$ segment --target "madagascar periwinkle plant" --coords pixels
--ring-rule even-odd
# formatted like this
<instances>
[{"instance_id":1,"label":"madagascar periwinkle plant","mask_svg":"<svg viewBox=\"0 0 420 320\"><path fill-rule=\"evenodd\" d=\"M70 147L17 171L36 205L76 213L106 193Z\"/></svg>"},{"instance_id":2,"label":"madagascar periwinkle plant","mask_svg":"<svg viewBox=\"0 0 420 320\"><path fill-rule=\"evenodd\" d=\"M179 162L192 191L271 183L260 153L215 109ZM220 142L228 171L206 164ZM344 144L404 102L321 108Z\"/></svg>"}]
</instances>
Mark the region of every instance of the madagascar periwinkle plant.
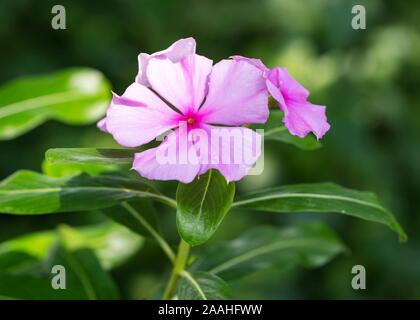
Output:
<instances>
[{"instance_id":1,"label":"madagascar periwinkle plant","mask_svg":"<svg viewBox=\"0 0 420 320\"><path fill-rule=\"evenodd\" d=\"M0 89L0 138L4 140L15 138L49 119L55 119L71 124L91 123L106 114L97 124L101 131L112 136L122 149L87 148L51 149L47 151L42 174L26 170L18 171L0 183L0 213L19 215L37 215L64 212L101 212L106 218L105 222L85 227L60 226L56 229L24 235L0 244L0 296L8 298L39 299L114 299L119 297L118 291L108 271L122 264L140 248L146 238L156 242L168 259L172 271L168 278L162 276L160 295L163 299L231 299L229 283L261 269L286 265L313 267L322 266L344 250L344 245L330 228L321 222L300 224L284 228L273 226L256 226L230 241L205 244L213 236L228 213L239 216L245 210L276 213L315 212L333 212L383 224L398 233L402 240L407 239L404 232L392 214L381 205L374 194L348 189L332 183L314 183L280 186L235 196L235 183L255 171L260 174L264 140L275 140L308 150L320 147L319 141L330 128L326 116L326 108L308 102L309 92L282 67L268 68L258 59L235 56L217 63L197 53L194 38L180 39L165 50L152 54L141 53L138 58L139 72L134 82L120 95L114 93L109 105L110 86L99 72L88 69L70 69L48 76L25 78L7 84ZM176 248L160 230L155 203L168 206L174 211L174 222L181 238ZM175 197L159 191L155 180L164 181L179 181ZM66 269L65 283L52 279L51 270L58 266ZM269 99L279 107L269 107Z\"/></svg>"}]
</instances>

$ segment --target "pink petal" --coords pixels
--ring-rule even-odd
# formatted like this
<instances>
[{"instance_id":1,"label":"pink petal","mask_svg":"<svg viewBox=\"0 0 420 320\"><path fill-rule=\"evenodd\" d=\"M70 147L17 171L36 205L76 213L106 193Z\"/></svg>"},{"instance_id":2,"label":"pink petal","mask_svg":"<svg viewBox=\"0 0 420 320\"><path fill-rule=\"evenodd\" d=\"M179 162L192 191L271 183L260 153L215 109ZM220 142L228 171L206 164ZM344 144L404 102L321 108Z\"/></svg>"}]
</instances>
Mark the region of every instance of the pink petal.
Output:
<instances>
[{"instance_id":1,"label":"pink petal","mask_svg":"<svg viewBox=\"0 0 420 320\"><path fill-rule=\"evenodd\" d=\"M108 133L108 131L106 127L106 117L102 119L97 122L97 128L98 128L103 132Z\"/></svg>"},{"instance_id":2,"label":"pink petal","mask_svg":"<svg viewBox=\"0 0 420 320\"><path fill-rule=\"evenodd\" d=\"M254 123L263 123L267 120L269 112L268 107L268 95L262 71L245 61L223 60L214 66L210 75L209 90L206 100L200 111L201 114L206 115L206 122L212 124L235 125L240 125Z\"/></svg>"},{"instance_id":3,"label":"pink petal","mask_svg":"<svg viewBox=\"0 0 420 320\"><path fill-rule=\"evenodd\" d=\"M269 72L266 82L268 90L273 97L278 101L280 108L284 113L284 117L283 121L289 132L302 138L312 131L319 139L329 130L330 126L327 121L325 106L320 106L312 104L306 101L310 92L306 89L289 74L286 68L282 68L276 67Z\"/></svg>"},{"instance_id":4,"label":"pink petal","mask_svg":"<svg viewBox=\"0 0 420 320\"><path fill-rule=\"evenodd\" d=\"M148 179L157 180L176 180L189 184L197 176L203 174L210 169L215 169L221 172L227 181L238 181L246 175L258 159L261 153L261 136L251 129L240 127L219 127L206 125L200 128L189 130L187 135L185 128L181 128L170 134L158 147L136 154L133 167L139 174Z\"/></svg>"},{"instance_id":5,"label":"pink petal","mask_svg":"<svg viewBox=\"0 0 420 320\"><path fill-rule=\"evenodd\" d=\"M197 151L200 155L201 166L199 174L201 175L210 169L216 169L224 176L227 181L237 181L241 179L246 175L256 162L261 154L261 135L250 129L242 127L229 127L205 126L209 139L205 141L208 145L203 148L199 142L195 143L196 150L208 149L206 153Z\"/></svg>"},{"instance_id":6,"label":"pink petal","mask_svg":"<svg viewBox=\"0 0 420 320\"><path fill-rule=\"evenodd\" d=\"M319 139L329 130L330 126L327 121L326 112L326 107L324 106L315 105L305 101L299 102L290 101L287 105L287 111L285 111L285 115L283 121L290 132L294 135L296 135L302 138L312 131L316 136Z\"/></svg>"},{"instance_id":7,"label":"pink petal","mask_svg":"<svg viewBox=\"0 0 420 320\"><path fill-rule=\"evenodd\" d=\"M182 112L186 113L191 110L198 110L203 101L207 91L207 80L212 68L212 61L200 55L192 54L183 57L179 62L173 62L167 58L163 59L157 58L151 59L148 66L147 75L149 81L153 89L165 99Z\"/></svg>"},{"instance_id":8,"label":"pink petal","mask_svg":"<svg viewBox=\"0 0 420 320\"><path fill-rule=\"evenodd\" d=\"M195 53L196 48L196 44L195 39L190 37L190 38L181 39L172 44L170 47L165 50L157 52L151 55L144 53L140 53L138 57L139 69L138 75L136 77L136 82L146 86L150 86L149 82L147 78L147 69L149 60L154 57L167 58L173 62L177 62L181 60L184 56Z\"/></svg>"},{"instance_id":9,"label":"pink petal","mask_svg":"<svg viewBox=\"0 0 420 320\"><path fill-rule=\"evenodd\" d=\"M280 109L284 112L285 112L286 104L285 100L281 92L279 87L278 87L271 81L267 79L266 82L266 84L268 91L274 99L278 102Z\"/></svg>"},{"instance_id":10,"label":"pink petal","mask_svg":"<svg viewBox=\"0 0 420 320\"><path fill-rule=\"evenodd\" d=\"M106 123L106 128L113 136L116 141L120 144L127 147L135 147L149 142L155 138L178 125L178 120L179 115L165 104L159 97L146 87L137 83L132 83L127 89L121 97L114 95L110 106L107 112Z\"/></svg>"},{"instance_id":11,"label":"pink petal","mask_svg":"<svg viewBox=\"0 0 420 320\"><path fill-rule=\"evenodd\" d=\"M275 67L268 74L267 78L275 87L279 88L285 100L290 100L299 101L306 100L309 95L309 91L293 78L288 72L286 68Z\"/></svg>"},{"instance_id":12,"label":"pink petal","mask_svg":"<svg viewBox=\"0 0 420 320\"><path fill-rule=\"evenodd\" d=\"M266 74L270 71L260 59L244 57L239 55L234 55L236 56L231 56L232 59L236 61L245 61L260 69L264 74Z\"/></svg>"},{"instance_id":13,"label":"pink petal","mask_svg":"<svg viewBox=\"0 0 420 320\"><path fill-rule=\"evenodd\" d=\"M166 138L159 146L140 153L135 154L135 159L132 167L142 176L151 180L177 180L184 183L188 183L192 182L199 172L200 167L199 160L196 154L194 147L191 142L186 139L186 134L182 129L178 129L166 137Z\"/></svg>"}]
</instances>

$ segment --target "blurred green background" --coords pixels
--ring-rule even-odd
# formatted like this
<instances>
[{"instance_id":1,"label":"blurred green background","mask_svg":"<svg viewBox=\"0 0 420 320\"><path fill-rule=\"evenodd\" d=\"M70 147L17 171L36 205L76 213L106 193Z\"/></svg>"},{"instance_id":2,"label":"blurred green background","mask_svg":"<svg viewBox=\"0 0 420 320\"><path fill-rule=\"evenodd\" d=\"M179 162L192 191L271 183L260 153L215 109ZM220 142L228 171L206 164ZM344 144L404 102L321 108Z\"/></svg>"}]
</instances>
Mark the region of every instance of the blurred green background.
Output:
<instances>
[{"instance_id":1,"label":"blurred green background","mask_svg":"<svg viewBox=\"0 0 420 320\"><path fill-rule=\"evenodd\" d=\"M323 149L307 152L275 142L265 143L265 172L260 176L248 177L238 185L239 192L289 183L332 181L351 188L374 191L394 213L408 233L408 244L399 244L394 234L383 226L346 217L332 215L251 213L231 212L211 242L233 238L255 224L289 225L299 220L323 219L335 229L349 247L349 252L336 258L324 268L313 270L296 269L279 272L272 270L260 272L232 286L235 298L260 298L275 299L304 298L359 299L374 298L407 299L420 298L420 117L420 1L376 0L355 1L343 0L268 0L134 1L122 0L94 2L75 0L50 1L2 0L0 4L0 83L20 76L46 73L72 66L88 66L102 71L110 80L115 92L120 93L133 81L137 71L137 53L160 51L179 38L194 36L198 44L198 52L216 61L235 54L262 58L268 66L283 65L311 91L310 102L326 105L331 129L323 140ZM22 168L40 171L45 150L52 147L115 146L111 138L97 130L94 125L74 127L51 121L17 139L0 142L0 179ZM133 299L151 298L169 273L169 265L155 244L149 242L125 265L112 272L124 298ZM58 214L32 217L0 215L0 241L35 230L50 229L64 222L74 225L93 224L101 216L81 214ZM351 267L357 264L365 265L367 272L367 290L354 291L351 287ZM354 4L363 4L367 11L367 30L351 29L351 9ZM56 4L64 5L67 13L67 30L51 29L51 8ZM175 216L159 206L159 217L169 237L176 242ZM162 183L169 193L174 193L174 183Z\"/></svg>"}]
</instances>

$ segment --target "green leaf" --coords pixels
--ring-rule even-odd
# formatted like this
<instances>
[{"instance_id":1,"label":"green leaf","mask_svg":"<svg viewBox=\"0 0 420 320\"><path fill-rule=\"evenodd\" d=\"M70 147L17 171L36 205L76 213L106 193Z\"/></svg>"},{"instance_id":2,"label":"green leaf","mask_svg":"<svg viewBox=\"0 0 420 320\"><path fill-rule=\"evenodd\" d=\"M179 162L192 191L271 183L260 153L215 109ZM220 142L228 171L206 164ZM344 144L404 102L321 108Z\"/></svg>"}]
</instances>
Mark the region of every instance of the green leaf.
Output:
<instances>
[{"instance_id":1,"label":"green leaf","mask_svg":"<svg viewBox=\"0 0 420 320\"><path fill-rule=\"evenodd\" d=\"M64 225L60 226L58 231L46 231L30 234L4 242L0 246L0 297L12 299L117 299L118 295L114 282L104 270L118 266L135 253L143 243L143 239L126 228L112 222L108 222L98 225L74 228ZM65 267L66 275L66 290L54 290L51 285L51 281L54 276L51 272L53 265L61 265Z\"/></svg>"},{"instance_id":2,"label":"green leaf","mask_svg":"<svg viewBox=\"0 0 420 320\"><path fill-rule=\"evenodd\" d=\"M229 287L222 279L215 275L209 273L203 272L196 272L192 273L184 272L183 277L179 284L177 294L178 299L183 300L227 300L232 298L231 291Z\"/></svg>"},{"instance_id":3,"label":"green leaf","mask_svg":"<svg viewBox=\"0 0 420 320\"><path fill-rule=\"evenodd\" d=\"M390 211L389 211L380 204L375 194L368 192L357 191L345 188L332 183L318 183L314 184L301 184L278 187L249 194L239 198L233 205L234 207L260 210L274 212L333 212L348 215L366 220L380 223L386 225L391 229L399 234L401 240L405 241L407 237L404 231Z\"/></svg>"},{"instance_id":4,"label":"green leaf","mask_svg":"<svg viewBox=\"0 0 420 320\"><path fill-rule=\"evenodd\" d=\"M87 164L77 163L50 163L44 160L42 164L42 172L50 177L54 177L59 178L72 176L77 175L82 173L86 173L93 176L105 173L111 173L119 170L120 168L118 166L98 165Z\"/></svg>"},{"instance_id":5,"label":"green leaf","mask_svg":"<svg viewBox=\"0 0 420 320\"><path fill-rule=\"evenodd\" d=\"M150 233L150 228L159 233L158 230L159 230L156 215L157 217L156 210L150 200L144 199L136 199L129 202L129 205L135 210L128 210L123 206L116 206L100 210L106 215L106 216L115 221L125 226L136 233L149 238L155 237Z\"/></svg>"},{"instance_id":6,"label":"green leaf","mask_svg":"<svg viewBox=\"0 0 420 320\"><path fill-rule=\"evenodd\" d=\"M97 175L103 173L115 171L123 169L129 169L132 165L134 153L139 150L135 149L115 149L81 148L54 148L47 151L45 156L45 160L43 164L43 172L52 177L63 177L78 174L84 172L90 175Z\"/></svg>"},{"instance_id":7,"label":"green leaf","mask_svg":"<svg viewBox=\"0 0 420 320\"><path fill-rule=\"evenodd\" d=\"M56 231L40 231L38 232L32 233L17 237L0 243L0 272L10 271L16 273L23 272L33 268L36 265L43 259L44 259L52 246L58 239Z\"/></svg>"},{"instance_id":8,"label":"green leaf","mask_svg":"<svg viewBox=\"0 0 420 320\"><path fill-rule=\"evenodd\" d=\"M73 125L88 124L98 120L103 116L109 103L110 95L110 86L108 82L100 72L86 68L73 68L47 75L27 77L12 81L0 87L0 140L12 139L40 125L51 118Z\"/></svg>"},{"instance_id":9,"label":"green leaf","mask_svg":"<svg viewBox=\"0 0 420 320\"><path fill-rule=\"evenodd\" d=\"M191 245L198 245L207 241L217 229L224 217L231 207L235 191L235 187L234 183L227 183L223 176L217 170L210 170L189 184L179 184L177 191L177 222L178 230L182 238Z\"/></svg>"},{"instance_id":10,"label":"green leaf","mask_svg":"<svg viewBox=\"0 0 420 320\"><path fill-rule=\"evenodd\" d=\"M93 251L86 249L69 250L62 246L53 249L48 258L43 261L42 268L47 275L51 276L52 267L56 265L63 265L66 269L66 275L67 289L62 291L68 290L73 297L72 298L93 300L112 299L118 299L118 292L115 283L108 273L104 271Z\"/></svg>"},{"instance_id":11,"label":"green leaf","mask_svg":"<svg viewBox=\"0 0 420 320\"><path fill-rule=\"evenodd\" d=\"M135 253L142 246L144 239L117 223L107 222L97 225L80 227L74 228L67 225L60 225L58 234L56 230L37 232L29 234L9 240L0 244L0 270L4 270L9 269L14 272L32 267L41 260L46 258L48 252L55 242L60 240L67 249L72 250L87 248L94 251L104 269L110 269L119 266Z\"/></svg>"},{"instance_id":12,"label":"green leaf","mask_svg":"<svg viewBox=\"0 0 420 320\"><path fill-rule=\"evenodd\" d=\"M46 160L51 164L75 163L97 165L121 165L130 166L132 165L134 153L139 151L135 149L112 149L90 148L56 148L54 149L49 149L46 153Z\"/></svg>"},{"instance_id":13,"label":"green leaf","mask_svg":"<svg viewBox=\"0 0 420 320\"><path fill-rule=\"evenodd\" d=\"M22 273L0 272L0 297L8 299L96 299L118 299L118 292L114 283L110 276L102 269L100 264L93 252L87 249L81 249L74 251L70 251L61 246L55 246L48 257L44 260L35 268L29 272ZM53 289L52 284L52 280L55 275L51 273L52 267L57 265L62 265L65 269L66 289Z\"/></svg>"},{"instance_id":14,"label":"green leaf","mask_svg":"<svg viewBox=\"0 0 420 320\"><path fill-rule=\"evenodd\" d=\"M60 299L57 294L61 294L61 299L72 299L73 295L66 290L61 290L59 291L52 289L51 283L49 278L45 276L38 276L31 274L22 274L6 273L0 272L0 299L12 299L35 300L47 300Z\"/></svg>"},{"instance_id":15,"label":"green leaf","mask_svg":"<svg viewBox=\"0 0 420 320\"><path fill-rule=\"evenodd\" d=\"M18 253L25 254L32 257L38 261L44 258L50 248L57 239L57 235L55 231L41 231L32 233L21 236L5 241L0 244L0 260L4 261L3 256L13 253Z\"/></svg>"},{"instance_id":16,"label":"green leaf","mask_svg":"<svg viewBox=\"0 0 420 320\"><path fill-rule=\"evenodd\" d=\"M264 129L264 137L266 141L269 140L278 141L294 145L294 146L304 150L314 150L320 148L322 145L314 136L310 134L303 138L298 137L291 134L286 127L282 125L282 120L283 114L279 111L271 111L270 116L268 120L265 124L261 125L253 125L252 128L255 129Z\"/></svg>"},{"instance_id":17,"label":"green leaf","mask_svg":"<svg viewBox=\"0 0 420 320\"><path fill-rule=\"evenodd\" d=\"M113 206L121 202L139 197L145 197L157 200L172 206L176 205L174 200L160 194L151 187L139 179L135 179L118 176L106 175L102 175L93 177L83 174L76 176L61 178L56 178L50 177L34 172L23 170L25 171L19 171L0 183L0 212L15 214L41 214L58 212L81 211L85 211L99 209Z\"/></svg>"},{"instance_id":18,"label":"green leaf","mask_svg":"<svg viewBox=\"0 0 420 320\"><path fill-rule=\"evenodd\" d=\"M25 253L19 252L6 252L0 254L0 268L1 272L21 272L26 270L32 267L37 264L39 260L32 256Z\"/></svg>"},{"instance_id":19,"label":"green leaf","mask_svg":"<svg viewBox=\"0 0 420 320\"><path fill-rule=\"evenodd\" d=\"M72 251L80 249L87 248L93 251L99 260L103 268L107 270L115 268L121 265L136 253L144 243L144 239L135 233L117 223L107 222L98 225L74 228L67 225L60 226L59 231L60 237L62 242L65 247Z\"/></svg>"},{"instance_id":20,"label":"green leaf","mask_svg":"<svg viewBox=\"0 0 420 320\"><path fill-rule=\"evenodd\" d=\"M302 265L308 267L317 267L325 264L345 249L341 242L334 233L325 225L318 223L309 223L283 229L270 226L262 226L251 230L231 241L210 247L203 252L192 267L193 270L204 270L208 272L216 274L227 280L233 280L249 274L258 270L262 270L274 266L278 268L282 268L292 265Z\"/></svg>"}]
</instances>

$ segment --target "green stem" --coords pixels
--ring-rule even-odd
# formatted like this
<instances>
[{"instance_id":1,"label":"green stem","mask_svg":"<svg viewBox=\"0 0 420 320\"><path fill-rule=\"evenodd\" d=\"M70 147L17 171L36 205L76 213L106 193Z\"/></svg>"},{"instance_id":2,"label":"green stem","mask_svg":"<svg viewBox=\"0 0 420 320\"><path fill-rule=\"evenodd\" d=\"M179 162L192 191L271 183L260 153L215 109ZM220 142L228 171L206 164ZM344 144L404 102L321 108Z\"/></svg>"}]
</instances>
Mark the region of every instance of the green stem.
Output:
<instances>
[{"instance_id":1,"label":"green stem","mask_svg":"<svg viewBox=\"0 0 420 320\"><path fill-rule=\"evenodd\" d=\"M159 194L151 194L150 197L168 206L176 209L177 208L177 204L176 200L173 199L169 197Z\"/></svg>"},{"instance_id":2,"label":"green stem","mask_svg":"<svg viewBox=\"0 0 420 320\"><path fill-rule=\"evenodd\" d=\"M181 239L178 249L177 255L175 261L172 271L172 273L167 286L164 293L163 298L165 300L171 299L174 295L176 287L177 282L180 276L184 270L186 266L189 254L190 249L190 245Z\"/></svg>"},{"instance_id":3,"label":"green stem","mask_svg":"<svg viewBox=\"0 0 420 320\"><path fill-rule=\"evenodd\" d=\"M175 258L175 255L168 243L161 236L143 217L139 212L126 202L124 202L120 204L123 207L151 234L165 253L171 262L174 262Z\"/></svg>"}]
</instances>

